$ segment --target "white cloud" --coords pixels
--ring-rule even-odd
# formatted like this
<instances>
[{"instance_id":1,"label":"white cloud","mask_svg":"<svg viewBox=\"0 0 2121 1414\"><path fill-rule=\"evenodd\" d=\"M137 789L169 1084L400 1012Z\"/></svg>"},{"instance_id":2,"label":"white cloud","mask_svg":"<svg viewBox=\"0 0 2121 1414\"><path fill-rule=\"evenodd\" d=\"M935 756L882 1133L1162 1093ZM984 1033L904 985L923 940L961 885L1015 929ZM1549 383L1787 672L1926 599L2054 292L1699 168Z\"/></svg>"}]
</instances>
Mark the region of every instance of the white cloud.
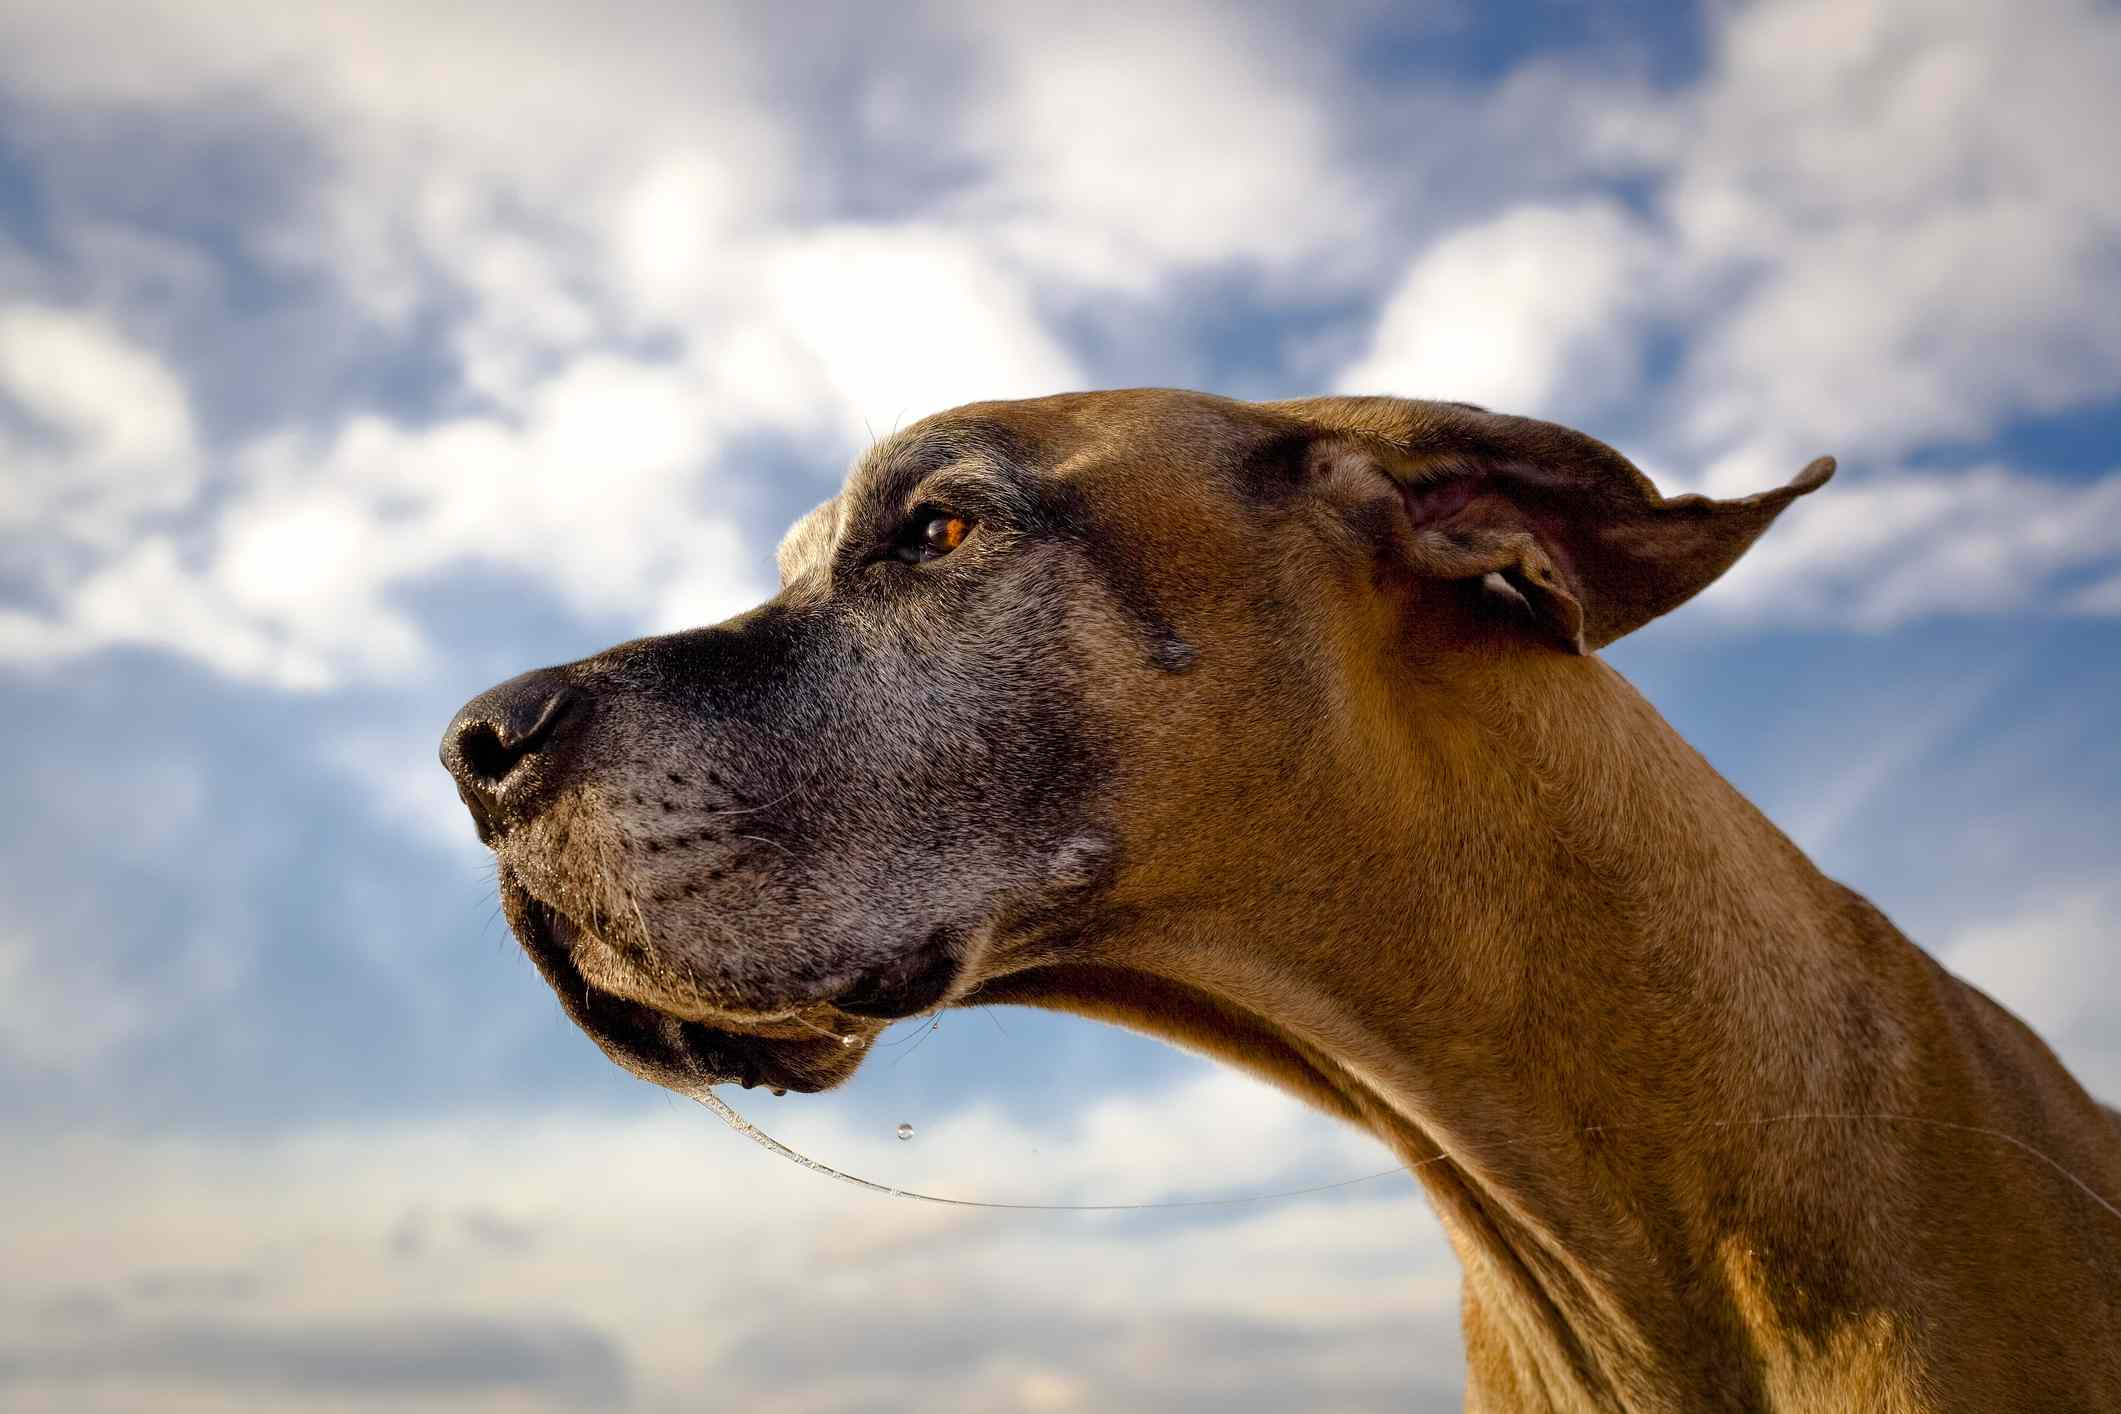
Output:
<instances>
[{"instance_id":1,"label":"white cloud","mask_svg":"<svg viewBox=\"0 0 2121 1414\"><path fill-rule=\"evenodd\" d=\"M2121 388L2121 287L2113 280L2115 242L2121 239L2121 180L2078 159L2090 134L2121 122L2121 100L2106 77L2121 60L2121 23L2106 9L2068 2L1919 8L1806 2L1745 12L1727 30L1718 77L1689 115L1701 134L1684 155L1668 208L1700 264L1756 272L1692 356L1681 394L1686 442L1725 453L1710 482L1734 490L1766 457L1781 462L1821 444L1850 457L1891 457L1931 440L1980 440L2011 415L2050 411Z\"/></svg>"},{"instance_id":2,"label":"white cloud","mask_svg":"<svg viewBox=\"0 0 2121 1414\"><path fill-rule=\"evenodd\" d=\"M2015 914L1967 926L1939 952L1950 969L1979 986L2052 1040L2078 1037L2084 1024L2101 1018L2121 939L2121 888L2079 885L2033 900Z\"/></svg>"},{"instance_id":3,"label":"white cloud","mask_svg":"<svg viewBox=\"0 0 2121 1414\"><path fill-rule=\"evenodd\" d=\"M144 1028L151 1010L146 999L128 987L115 968L74 957L54 958L45 939L11 924L0 935L0 1054L39 1070L80 1071ZM66 1017L64 1026L53 1025L54 1017Z\"/></svg>"},{"instance_id":4,"label":"white cloud","mask_svg":"<svg viewBox=\"0 0 2121 1414\"><path fill-rule=\"evenodd\" d=\"M1532 198L1444 235L1415 258L1377 321L1370 345L1336 381L1345 389L1463 398L1574 421L1626 411L1645 464L1679 471L1667 488L1738 496L1777 485L1822 450L1842 458L1842 479L1789 516L1705 602L1732 617L1889 627L1923 613L2102 612L2101 590L2056 588L2115 561L2115 475L2085 486L1991 468L1945 474L1891 470L1915 448L1981 442L2010 421L2121 394L2121 174L2082 155L2121 120L2121 16L2078 0L1909 7L1873 0L1797 0L1733 9L1713 32L1708 68L1694 86L1669 96L1617 87L1605 74L1542 73L1533 115L1586 174L1631 169L1654 184L1641 218L1598 200L1566 208ZM1637 354L1660 327L1686 334L1669 387L1642 388Z\"/></svg>"},{"instance_id":5,"label":"white cloud","mask_svg":"<svg viewBox=\"0 0 2121 1414\"><path fill-rule=\"evenodd\" d=\"M1521 206L1487 222L1455 229L1418 257L1382 308L1368 351L1336 379L1340 390L1471 401L1500 410L1564 420L1593 413L1636 382L1643 319L1658 306L1659 239L1616 204L1600 200L1569 206Z\"/></svg>"},{"instance_id":6,"label":"white cloud","mask_svg":"<svg viewBox=\"0 0 2121 1414\"><path fill-rule=\"evenodd\" d=\"M2094 1095L2110 1105L2121 1105L2121 1052L2108 1021L2121 939L2121 890L2108 883L2079 883L2054 887L2026 900L2015 912L1977 922L1960 930L1937 954L1946 967L1983 990L2033 1028L2064 1057L2075 1076Z\"/></svg>"},{"instance_id":7,"label":"white cloud","mask_svg":"<svg viewBox=\"0 0 2121 1414\"><path fill-rule=\"evenodd\" d=\"M2065 600L2069 607L2081 613L2108 616L2121 616L2121 574L2116 574L2101 582L2082 588Z\"/></svg>"},{"instance_id":8,"label":"white cloud","mask_svg":"<svg viewBox=\"0 0 2121 1414\"><path fill-rule=\"evenodd\" d=\"M579 10L375 10L349 43L336 10L292 5L253 27L179 7L140 7L134 37L158 65L101 67L89 29L57 15L0 20L41 61L8 78L44 102L173 105L238 86L309 131L333 159L251 238L269 260L335 282L358 315L401 330L436 315L460 381L435 421L409 425L360 408L249 433L207 460L218 495L204 499L191 456L175 457L152 508L193 512L185 526L145 525L143 501L100 502L94 528L36 556L48 608L14 607L0 621L0 655L19 663L62 661L118 644L145 644L196 657L220 671L297 690L405 678L431 663L434 644L404 613L401 590L450 569L506 571L546 585L574 610L658 630L712 621L761 596L764 547L745 544L727 513L752 477L730 452L763 432L813 448L828 471L877 431L959 401L1085 385L1088 377L1045 327L1027 275L974 225L783 222L783 195L802 175L783 111L759 95L774 65L761 39L675 11L644 11L674 48L643 47ZM181 384L149 354L102 336L82 317L50 315L0 331L0 370L23 400L93 432L49 459L50 481L77 489L190 437ZM655 357L619 350L645 333L669 346Z\"/></svg>"},{"instance_id":9,"label":"white cloud","mask_svg":"<svg viewBox=\"0 0 2121 1414\"><path fill-rule=\"evenodd\" d=\"M617 194L611 240L618 284L632 295L641 318L651 321L695 308L723 283L729 245L740 240L750 217L762 203L758 187L776 175L710 146L676 147L654 158Z\"/></svg>"},{"instance_id":10,"label":"white cloud","mask_svg":"<svg viewBox=\"0 0 2121 1414\"><path fill-rule=\"evenodd\" d=\"M429 662L430 645L396 598L398 591L449 569L473 566L530 574L584 613L632 617L647 631L711 622L761 597L764 569L727 519L711 510L718 428L697 373L678 365L586 355L529 391L519 420L469 415L417 430L375 417L355 418L321 445L303 437L264 437L229 462L230 488L216 514L179 541L161 535L139 541L61 589L61 614L43 623L17 616L0 646L24 656L77 655L124 642L162 646L200 658L223 672L299 690L328 687L353 674L378 682L403 677Z\"/></svg>"},{"instance_id":11,"label":"white cloud","mask_svg":"<svg viewBox=\"0 0 2121 1414\"><path fill-rule=\"evenodd\" d=\"M1107 289L1142 295L1185 269L1254 264L1279 288L1338 288L1376 257L1394 178L1358 165L1339 99L1354 90L1338 60L1272 19L1159 8L1083 25L1037 10L941 17L975 68L916 70L897 41L855 94L856 134L893 154L934 131L920 116L939 101L959 118L934 154L955 176L908 218L834 224L835 183L854 179L771 91L784 58L770 27L637 5L600 18L570 8L368 6L356 35L330 6L280 6L264 20L173 4L139 4L127 61L109 61L97 25L67 11L16 11L1 22L26 56L7 81L41 104L171 106L242 93L307 130L330 158L252 240L273 259L326 278L375 321L439 312L462 383L506 424L545 417L595 369L633 360L612 341L651 331L676 340L698 457L685 490L700 501L741 472L714 459L743 432L772 427L840 457L874 427L968 398L1090 383L1043 317ZM1533 198L1437 236L1409 264L1340 385L1441 394L1586 421L1624 403L1654 325L1680 321L1693 336L1675 387L1644 429L1645 458L1713 491L1757 490L1826 446L1851 467L1813 516L1840 519L1869 459L1939 439L1981 438L2014 413L2059 407L2121 387L2113 266L2121 181L2069 153L2117 100L2104 80L2121 48L2121 24L2080 3L1932 8L1798 1L1737 11L1716 29L1706 76L1675 96L1621 86L1588 68L1528 73L1486 117L1544 155L1532 174L1639 167L1660 183L1644 217L1603 199ZM425 644L387 605L390 571L356 586L378 535L323 531L330 496L291 501L233 495L228 561L178 586L162 549L59 571L62 599L99 585L98 623L10 613L0 641L16 659L148 641L288 685L412 670ZM191 489L183 388L150 355L76 321L19 393L77 432L52 475L178 506ZM1864 622L1947 608L2010 608L2027 598L1980 536L1960 536L1949 569L1864 593ZM694 559L665 594L562 571L562 595L659 624L726 596ZM254 523L269 510L305 517L303 571L266 595L260 570L287 561L292 536ZM1973 484L1896 480L1897 512ZM169 449L170 476L117 478L142 449ZM461 437L467 419L402 431L405 446ZM1719 593L1730 611L1806 596ZM430 572L451 555L415 546L403 573ZM2059 569L2101 568L2080 535ZM96 368L124 381L132 397L99 399ZM2096 588L2048 602L2099 611ZM2033 500L2068 503L2070 493L2025 481ZM131 604L126 585L163 594L169 606ZM591 411L580 420L619 436L625 421ZM353 603L345 622L315 608L331 595ZM336 435L311 423L290 431L314 446ZM1484 161L1505 190L1510 162Z\"/></svg>"},{"instance_id":12,"label":"white cloud","mask_svg":"<svg viewBox=\"0 0 2121 1414\"><path fill-rule=\"evenodd\" d=\"M1893 456L1932 439L1980 439L2012 414L2053 410L2121 387L2121 287L2114 279L2116 241L2121 239L2121 184L2108 165L2082 161L2087 142L2121 122L2121 97L2109 80L2121 58L2121 21L2106 7L2060 0L2024 5L1897 6L1882 0L1802 0L1734 11L1702 88L1670 116L1682 129L1665 207L1703 284L1726 289L1681 382L1682 426L1690 446L1713 449L1760 441L1786 461L1796 443L1824 442L1848 456Z\"/></svg>"},{"instance_id":13,"label":"white cloud","mask_svg":"<svg viewBox=\"0 0 2121 1414\"><path fill-rule=\"evenodd\" d=\"M418 672L434 649L397 597L424 577L478 565L542 579L575 610L666 628L727 612L761 587L733 524L712 510L748 479L727 454L760 431L795 439L829 464L884 427L958 401L1091 383L1047 318L1103 291L1144 295L1183 270L1249 264L1278 288L1338 289L1375 262L1391 181L1362 175L1332 96L1349 82L1316 41L1181 10L1132 11L1087 28L1033 11L958 16L971 73L882 68L855 95L861 135L899 152L928 92L958 118L936 158L964 174L902 218L835 222L811 177L802 114L768 97L784 59L767 30L647 6L634 15L661 44L570 8L364 11L357 42L331 8L288 5L258 24L191 7L141 4L131 17L140 63L105 63L96 27L63 12L11 13L16 89L41 104L173 106L237 92L307 132L330 157L251 238L267 259L332 281L355 311L392 328L435 317L458 376L436 422L407 426L359 409L265 430L201 459L183 385L167 361L86 311L23 305L0 324L0 382L56 444L0 448L39 475L10 481L16 523L79 503L59 546L27 552L54 607L7 611L0 653L31 663L137 642L193 655L224 672L303 689ZM1823 446L1859 456L1990 431L2009 412L2056 407L2121 385L2108 257L2121 222L2121 183L2054 155L2113 96L2097 78L2121 25L2057 1L2006 23L1980 7L1921 13L1801 2L1734 13L1695 89L1664 98L1582 73L1540 75L1545 101L1490 110L1496 122L1564 124L1550 144L1591 172L1637 163L1662 180L1645 216L1603 198L1531 198L1432 239L1404 271L1339 386L1453 396L1580 421L1609 416L1639 391L1648 338L1667 319L1692 333L1675 387L1646 428L1644 459L1715 491L1758 490ZM1709 600L1729 614L1887 624L1935 610L2098 609L2097 590L2044 594L2052 575L2099 573L2113 548L2080 523L2103 497L2020 477L1870 478L1861 460ZM209 519L179 530L142 519L190 507ZM657 359L627 349L646 333L670 343Z\"/></svg>"},{"instance_id":14,"label":"white cloud","mask_svg":"<svg viewBox=\"0 0 2121 1414\"><path fill-rule=\"evenodd\" d=\"M1361 179L1346 158L1347 134L1336 124L1350 82L1315 30L1290 17L1254 9L1237 25L1229 13L1197 5L1144 5L1102 10L1091 24L1075 9L1027 6L966 8L990 63L956 141L989 174L954 204L968 224L997 227L1003 245L1071 285L1151 291L1177 269L1246 265L1284 281L1332 285L1370 262L1379 233L1381 187Z\"/></svg>"},{"instance_id":15,"label":"white cloud","mask_svg":"<svg viewBox=\"0 0 2121 1414\"><path fill-rule=\"evenodd\" d=\"M294 690L312 690L331 685L335 675L328 657L317 645L291 640L273 624L244 613L222 586L188 566L173 540L158 535L140 542L72 586L64 617L49 625L41 647L63 659L124 645L159 647L182 653L232 677L256 679ZM336 622L333 637L366 633L372 645L391 639L402 652L408 641L402 626L387 622L370 630L353 605L348 614Z\"/></svg>"},{"instance_id":16,"label":"white cloud","mask_svg":"<svg viewBox=\"0 0 2121 1414\"><path fill-rule=\"evenodd\" d=\"M611 1343L643 1408L692 1408L705 1388L729 1407L962 1409L1172 1406L1221 1393L1224 1407L1280 1408L1314 1398L1368 1408L1429 1382L1444 1394L1457 1382L1456 1267L1441 1234L1404 1178L1356 1195L1196 1213L1184 1220L944 1211L856 1192L763 1155L688 1106L639 1118L475 1115L377 1128L336 1127L254 1142L75 1134L21 1157L0 1180L17 1240L1 1307L12 1330L69 1295L101 1297L101 1324L40 1331L38 1369L65 1368L51 1353L87 1343L137 1349L165 1318L142 1279L156 1272L221 1273L183 1314L233 1332L360 1336L403 1310L479 1314L514 1329L582 1328ZM1150 1148L1138 1171L1211 1187L1228 1182L1227 1159L1259 1182L1343 1159L1388 1168L1375 1147L1345 1142L1329 1122L1220 1074L1143 1100L1096 1109L1057 1143L992 1111L956 1117L979 1136L949 1150L824 1116L803 1125L822 1159L926 1191L1110 1196L1112 1123ZM11 1399L118 1402L152 1388L121 1369L92 1382L14 1377ZM1016 1155L1046 1138L1039 1168L968 1174L962 1160L976 1142ZM214 1386L215 1360L155 1375L201 1381L197 1396L244 1397L244 1384ZM331 1390L333 1407L370 1408L422 1389ZM953 1341L946 1380L903 1342ZM1214 1364L1173 1371L1173 1342L1205 1343Z\"/></svg>"},{"instance_id":17,"label":"white cloud","mask_svg":"<svg viewBox=\"0 0 2121 1414\"><path fill-rule=\"evenodd\" d=\"M437 766L436 745L442 722L415 712L381 721L375 713L360 724L331 731L323 747L324 764L337 771L350 786L364 793L378 816L394 828L406 830L436 852L461 862L478 878L493 870L493 855L468 826L465 809L451 778ZM414 976L410 983L416 991L420 981Z\"/></svg>"},{"instance_id":18,"label":"white cloud","mask_svg":"<svg viewBox=\"0 0 2121 1414\"><path fill-rule=\"evenodd\" d=\"M2108 564L2121 554L2121 470L2083 484L2030 477L1992 466L1957 473L1904 473L1833 484L1791 510L1703 600L1704 607L1723 616L1765 620L1827 622L1870 630L1886 630L1925 612L2050 612L2087 606L2060 601L2050 588L2059 578Z\"/></svg>"},{"instance_id":19,"label":"white cloud","mask_svg":"<svg viewBox=\"0 0 2121 1414\"><path fill-rule=\"evenodd\" d=\"M848 426L863 418L878 434L930 412L980 398L1032 396L1081 386L1086 376L1044 328L1028 288L973 242L946 231L907 226L890 229L838 228L795 238L768 260L765 273L771 303L759 317L761 328L791 339L815 372L799 405L775 409L786 419ZM742 377L741 368L723 370L733 384Z\"/></svg>"},{"instance_id":20,"label":"white cloud","mask_svg":"<svg viewBox=\"0 0 2121 1414\"><path fill-rule=\"evenodd\" d=\"M77 310L15 304L0 306L0 457L9 472L0 482L0 526L56 522L72 534L100 538L111 517L127 517L184 505L196 488L194 429L185 389L176 375L153 353L129 339L106 319Z\"/></svg>"},{"instance_id":21,"label":"white cloud","mask_svg":"<svg viewBox=\"0 0 2121 1414\"><path fill-rule=\"evenodd\" d=\"M256 904L244 891L251 879L239 840L211 852L197 850L216 786L204 759L187 751L168 751L135 760L92 752L86 762L57 753L23 752L16 758L18 798L34 804L34 830L40 839L93 840L94 875L76 877L36 856L27 841L16 845L0 884L0 1055L0 1070L12 1070L28 1090L55 1075L71 1082L98 1080L114 1052L230 992L243 975ZM160 884L174 858L182 858L186 883L198 892L174 909ZM135 910L145 907L153 918L142 939Z\"/></svg>"}]
</instances>

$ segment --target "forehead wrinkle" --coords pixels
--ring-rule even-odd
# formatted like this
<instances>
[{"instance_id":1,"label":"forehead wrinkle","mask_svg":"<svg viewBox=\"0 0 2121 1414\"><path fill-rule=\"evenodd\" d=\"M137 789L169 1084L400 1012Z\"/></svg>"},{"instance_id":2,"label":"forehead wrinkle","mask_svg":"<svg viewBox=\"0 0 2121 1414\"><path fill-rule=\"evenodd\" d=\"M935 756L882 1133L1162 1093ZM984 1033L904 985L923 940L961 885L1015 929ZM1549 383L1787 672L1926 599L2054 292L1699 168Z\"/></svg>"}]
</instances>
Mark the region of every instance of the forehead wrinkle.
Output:
<instances>
[{"instance_id":1,"label":"forehead wrinkle","mask_svg":"<svg viewBox=\"0 0 2121 1414\"><path fill-rule=\"evenodd\" d=\"M879 443L861 458L848 480L845 495L849 508L841 522L842 536L854 532L856 526L899 513L908 497L931 475L969 462L1001 476L1014 488L1020 486L1024 474L1013 453L1013 439L988 426L974 423L931 428L914 428Z\"/></svg>"}]
</instances>

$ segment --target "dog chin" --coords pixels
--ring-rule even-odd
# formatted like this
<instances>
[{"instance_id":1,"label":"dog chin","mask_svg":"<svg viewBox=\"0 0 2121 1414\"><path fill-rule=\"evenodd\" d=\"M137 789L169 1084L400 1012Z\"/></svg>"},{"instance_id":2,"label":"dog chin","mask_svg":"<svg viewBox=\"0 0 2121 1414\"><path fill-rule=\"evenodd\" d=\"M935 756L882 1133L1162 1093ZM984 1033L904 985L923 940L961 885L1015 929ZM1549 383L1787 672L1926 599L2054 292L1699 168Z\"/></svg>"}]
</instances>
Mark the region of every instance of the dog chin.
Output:
<instances>
[{"instance_id":1,"label":"dog chin","mask_svg":"<svg viewBox=\"0 0 2121 1414\"><path fill-rule=\"evenodd\" d=\"M711 1023L656 1004L649 989L628 985L625 995L586 977L576 957L585 943L603 949L568 916L537 899L504 872L499 889L503 911L515 935L558 998L567 1016L611 1059L639 1077L690 1096L722 1083L815 1093L843 1082L859 1064L876 1027L849 1018L846 1026L806 1026L786 1018L756 1021L716 1017ZM857 1037L852 1047L841 1040L846 1034Z\"/></svg>"},{"instance_id":2,"label":"dog chin","mask_svg":"<svg viewBox=\"0 0 2121 1414\"><path fill-rule=\"evenodd\" d=\"M945 1001L963 969L955 938L939 930L920 943L897 951L828 998L791 999L785 1007L738 1012L704 1008L695 999L670 995L630 959L562 911L536 898L504 867L499 887L503 911L515 935L559 999L564 1011L610 1058L640 1077L688 1095L724 1082L809 1093L831 1088L852 1075L883 1024L931 1010Z\"/></svg>"}]
</instances>

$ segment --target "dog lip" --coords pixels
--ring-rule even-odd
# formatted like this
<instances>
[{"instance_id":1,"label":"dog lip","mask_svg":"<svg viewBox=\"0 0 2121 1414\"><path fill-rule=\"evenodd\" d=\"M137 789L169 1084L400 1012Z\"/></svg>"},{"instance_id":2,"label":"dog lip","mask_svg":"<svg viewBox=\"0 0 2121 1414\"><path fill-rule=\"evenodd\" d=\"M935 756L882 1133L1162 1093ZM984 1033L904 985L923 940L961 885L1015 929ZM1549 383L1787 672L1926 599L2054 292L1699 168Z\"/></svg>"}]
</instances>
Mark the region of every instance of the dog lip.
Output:
<instances>
[{"instance_id":1,"label":"dog lip","mask_svg":"<svg viewBox=\"0 0 2121 1414\"><path fill-rule=\"evenodd\" d=\"M849 1015L880 1020L898 1020L927 1012L943 1001L957 981L964 965L955 941L946 930L937 930L917 946L888 964L873 970L833 1000L833 1005Z\"/></svg>"},{"instance_id":2,"label":"dog lip","mask_svg":"<svg viewBox=\"0 0 2121 1414\"><path fill-rule=\"evenodd\" d=\"M573 943L581 936L581 927L570 915L532 898L531 904L534 915L555 948L564 951L571 959Z\"/></svg>"},{"instance_id":3,"label":"dog lip","mask_svg":"<svg viewBox=\"0 0 2121 1414\"><path fill-rule=\"evenodd\" d=\"M706 1033L707 1029L598 988L583 976L573 958L573 943L583 935L580 925L566 913L529 893L517 881L503 881L504 899L513 892L519 905L509 911L521 918L516 931L572 1021L615 1061L644 1078L679 1090L732 1082L751 1088L766 1080L762 1064L750 1047L715 1048L711 1058L697 1045L684 1044L690 1033Z\"/></svg>"},{"instance_id":4,"label":"dog lip","mask_svg":"<svg viewBox=\"0 0 2121 1414\"><path fill-rule=\"evenodd\" d=\"M526 952L556 994L564 1012L613 1061L643 1079L687 1095L725 1083L813 1092L830 1087L851 1070L836 1036L815 1041L756 1036L726 1030L623 997L588 982L574 962L572 944L584 934L577 921L533 895L505 868L499 880L503 910Z\"/></svg>"}]
</instances>

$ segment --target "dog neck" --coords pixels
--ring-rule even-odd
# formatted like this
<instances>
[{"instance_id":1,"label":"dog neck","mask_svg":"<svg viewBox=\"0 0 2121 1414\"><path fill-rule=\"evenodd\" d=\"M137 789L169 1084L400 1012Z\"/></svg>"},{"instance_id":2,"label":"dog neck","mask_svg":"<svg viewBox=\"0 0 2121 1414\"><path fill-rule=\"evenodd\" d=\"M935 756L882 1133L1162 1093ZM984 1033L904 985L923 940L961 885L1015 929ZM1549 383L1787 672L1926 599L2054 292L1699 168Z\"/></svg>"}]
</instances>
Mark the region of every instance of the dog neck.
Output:
<instances>
[{"instance_id":1,"label":"dog neck","mask_svg":"<svg viewBox=\"0 0 2121 1414\"><path fill-rule=\"evenodd\" d=\"M1375 1132L1417 1168L1465 1267L1469 1376L1503 1408L1686 1408L1713 1391L1738 1408L1762 1403L1781 1347L1839 1341L1870 1348L1898 1339L1871 1275L1856 1265L1849 1175L1889 1184L1904 1173L1889 1131L1784 1116L1895 1113L1924 1102L1909 1082L1922 1066L1898 1012L1929 963L1859 898L1831 882L1676 735L1626 682L1596 659L1555 656L1534 665L1496 659L1443 685L1398 683L1350 702L1305 775L1224 848L1214 881L1124 906L1103 960L1052 969L1019 997L1144 1028L1238 1063Z\"/></svg>"},{"instance_id":2,"label":"dog neck","mask_svg":"<svg viewBox=\"0 0 2121 1414\"><path fill-rule=\"evenodd\" d=\"M1893 1135L1784 1116L1900 1112L1917 1066L1894 1009L1921 962L1883 920L1830 880L1687 745L1627 683L1596 658L1490 659L1453 678L1447 698L1397 688L1401 742L1420 736L1415 769L1384 782L1415 837L1365 863L1371 947L1394 949L1396 989L1348 998L1332 952L1311 959L1346 1025L1320 1059L1340 1065L1372 1126L1408 1158L1450 1157L1419 1169L1467 1270L1468 1356L1476 1383L1511 1391L1513 1407L1691 1407L1794 1334L1788 1291L1831 1296L1863 1278L1793 1249L1815 1238L1836 1255L1850 1250L1832 1235L1851 1219L1846 1175L1890 1171ZM1734 1407L1766 1402L1764 1388L1724 1388ZM1759 1267L1763 1251L1776 1254L1773 1281Z\"/></svg>"}]
</instances>

